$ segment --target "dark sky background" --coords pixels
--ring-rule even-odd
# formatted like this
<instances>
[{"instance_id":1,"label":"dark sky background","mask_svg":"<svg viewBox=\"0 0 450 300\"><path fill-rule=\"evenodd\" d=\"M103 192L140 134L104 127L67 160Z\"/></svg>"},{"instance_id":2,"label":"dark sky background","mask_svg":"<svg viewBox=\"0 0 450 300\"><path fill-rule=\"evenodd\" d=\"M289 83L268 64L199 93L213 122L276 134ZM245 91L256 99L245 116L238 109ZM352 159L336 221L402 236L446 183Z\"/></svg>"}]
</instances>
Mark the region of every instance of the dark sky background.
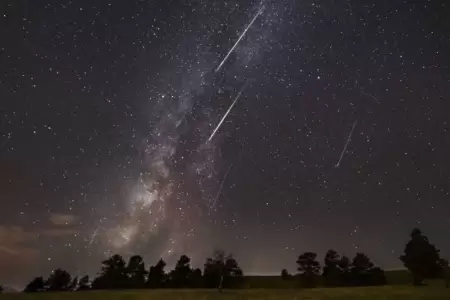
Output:
<instances>
[{"instance_id":1,"label":"dark sky background","mask_svg":"<svg viewBox=\"0 0 450 300\"><path fill-rule=\"evenodd\" d=\"M258 1L216 0L115 1L85 0L69 1L0 1L0 283L19 287L37 275L47 276L53 268L63 267L75 275L94 274L100 269L100 261L112 253L141 254L150 266L162 256L171 266L182 253L189 255L194 266L201 266L206 256L218 247L234 253L246 273L255 274L279 273L282 267L294 271L296 256L305 251L316 251L321 259L329 247L352 257L358 250L366 253L382 268L402 267L398 259L412 227L420 227L446 258L450 258L450 67L450 5L445 1L394 1L328 0L308 1L268 0ZM243 92L214 136L208 139L240 91ZM253 19L257 18L218 71L219 65Z\"/></svg>"}]
</instances>

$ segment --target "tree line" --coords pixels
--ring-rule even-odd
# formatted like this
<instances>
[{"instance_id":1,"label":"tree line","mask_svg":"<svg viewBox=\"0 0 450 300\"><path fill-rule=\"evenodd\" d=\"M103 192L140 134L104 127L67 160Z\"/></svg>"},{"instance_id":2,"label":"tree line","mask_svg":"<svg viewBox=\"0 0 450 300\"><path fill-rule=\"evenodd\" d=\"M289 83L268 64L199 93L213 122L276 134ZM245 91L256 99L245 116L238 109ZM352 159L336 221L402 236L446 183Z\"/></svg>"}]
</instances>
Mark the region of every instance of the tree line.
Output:
<instances>
[{"instance_id":1,"label":"tree line","mask_svg":"<svg viewBox=\"0 0 450 300\"><path fill-rule=\"evenodd\" d=\"M206 259L203 270L191 267L189 257L182 255L177 262L173 270L166 272L166 263L161 259L147 270L143 258L138 255L131 256L127 263L121 255L116 254L101 262L101 270L96 278L91 281L87 275L78 279L78 277L73 278L67 271L60 269L53 270L48 278L36 277L26 286L24 292L65 291L76 291L110 289L176 288L238 288L243 286L244 280L243 272L234 256L221 251L215 251L212 257ZM312 252L306 252L300 255L296 261L298 273L292 276L286 269L282 269L281 276L283 280L297 280L300 287L311 288L320 285L332 287L343 286L359 286L382 285L386 284L385 272L374 264L366 254L358 252L352 260L345 256L340 256L335 250L328 250L323 260L323 267L317 259L317 254ZM440 252L419 229L414 229L410 235L410 240L406 245L403 254L399 258L412 275L414 285L422 285L425 279L444 277L448 286L450 275L449 262L440 257Z\"/></svg>"},{"instance_id":2,"label":"tree line","mask_svg":"<svg viewBox=\"0 0 450 300\"><path fill-rule=\"evenodd\" d=\"M36 277L25 287L24 292L65 291L74 291L112 289L132 289L155 288L234 288L239 287L242 283L243 273L236 260L233 256L222 251L215 251L212 257L206 260L204 266L203 271L198 268L192 268L190 264L190 259L187 255L182 255L177 262L173 270L167 273L165 272L166 263L161 259L147 270L143 258L138 255L131 256L127 263L120 254L116 254L107 259L102 261L101 270L97 277L91 281L87 275L79 279L77 277L72 278L68 271L60 269L53 270L48 278Z\"/></svg>"},{"instance_id":3,"label":"tree line","mask_svg":"<svg viewBox=\"0 0 450 300\"><path fill-rule=\"evenodd\" d=\"M363 253L357 253L351 262L347 256L340 256L335 250L328 250L324 259L324 265L321 273L321 264L316 260L317 254L310 252L306 252L298 257L297 261L300 281L304 287L315 287L320 280L324 286L359 286L382 285L387 283L384 271L380 268L375 266L367 255ZM399 258L412 275L412 281L413 285L423 285L425 279L444 278L447 288L450 284L450 270L448 261L440 257L440 252L419 229L415 228L410 235L410 240L406 245L403 253ZM284 279L288 279L292 276L284 269L281 274Z\"/></svg>"}]
</instances>

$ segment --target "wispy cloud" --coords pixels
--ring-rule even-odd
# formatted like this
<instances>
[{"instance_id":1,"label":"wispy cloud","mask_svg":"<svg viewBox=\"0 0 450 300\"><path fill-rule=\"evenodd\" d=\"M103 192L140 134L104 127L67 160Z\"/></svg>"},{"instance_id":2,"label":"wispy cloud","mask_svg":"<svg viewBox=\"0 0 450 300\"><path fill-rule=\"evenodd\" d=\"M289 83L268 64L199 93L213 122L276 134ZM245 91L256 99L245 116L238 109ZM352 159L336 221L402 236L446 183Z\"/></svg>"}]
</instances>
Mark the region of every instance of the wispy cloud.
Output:
<instances>
[{"instance_id":1,"label":"wispy cloud","mask_svg":"<svg viewBox=\"0 0 450 300\"><path fill-rule=\"evenodd\" d=\"M72 225L76 220L77 218L75 215L67 214L52 213L49 219L50 221L53 225L62 226Z\"/></svg>"},{"instance_id":2,"label":"wispy cloud","mask_svg":"<svg viewBox=\"0 0 450 300\"><path fill-rule=\"evenodd\" d=\"M52 237L63 237L76 234L78 233L78 231L73 229L52 228L51 228L49 229L44 229L39 231L39 234L42 235Z\"/></svg>"}]
</instances>

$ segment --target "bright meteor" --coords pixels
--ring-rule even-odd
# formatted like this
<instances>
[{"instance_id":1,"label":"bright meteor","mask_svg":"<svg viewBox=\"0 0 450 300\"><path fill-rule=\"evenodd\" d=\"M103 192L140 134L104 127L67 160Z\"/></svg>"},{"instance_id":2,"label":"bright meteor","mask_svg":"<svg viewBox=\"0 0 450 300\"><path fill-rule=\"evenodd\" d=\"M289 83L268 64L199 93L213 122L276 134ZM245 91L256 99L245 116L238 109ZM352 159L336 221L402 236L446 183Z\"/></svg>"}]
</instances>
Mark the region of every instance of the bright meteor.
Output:
<instances>
[{"instance_id":1,"label":"bright meteor","mask_svg":"<svg viewBox=\"0 0 450 300\"><path fill-rule=\"evenodd\" d=\"M237 101L240 97L242 93L247 85L248 81L243 85L243 86L239 92L235 99L222 118L209 138L208 141L211 141L214 136L226 118L234 106Z\"/></svg>"},{"instance_id":2,"label":"bright meteor","mask_svg":"<svg viewBox=\"0 0 450 300\"><path fill-rule=\"evenodd\" d=\"M353 134L355 128L357 124L357 122L356 120L353 124L352 130L351 131L347 139L346 143L342 152L339 160L335 166L337 168L339 167L344 154L347 148Z\"/></svg>"},{"instance_id":3,"label":"bright meteor","mask_svg":"<svg viewBox=\"0 0 450 300\"><path fill-rule=\"evenodd\" d=\"M245 35L248 30L253 24L260 14L262 13L263 9L264 8L260 8L257 13L249 24L245 29L231 49L229 51L225 57L216 69L215 72L218 72L226 61L231 53L233 52L236 47Z\"/></svg>"}]
</instances>

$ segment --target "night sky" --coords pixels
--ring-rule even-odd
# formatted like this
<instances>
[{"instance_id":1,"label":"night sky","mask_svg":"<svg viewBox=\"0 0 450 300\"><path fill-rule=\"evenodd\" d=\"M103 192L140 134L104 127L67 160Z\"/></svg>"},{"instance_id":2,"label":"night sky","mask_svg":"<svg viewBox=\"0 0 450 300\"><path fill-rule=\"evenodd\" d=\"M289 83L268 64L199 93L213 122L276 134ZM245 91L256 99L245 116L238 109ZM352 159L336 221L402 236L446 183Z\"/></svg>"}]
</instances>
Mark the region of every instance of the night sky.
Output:
<instances>
[{"instance_id":1,"label":"night sky","mask_svg":"<svg viewBox=\"0 0 450 300\"><path fill-rule=\"evenodd\" d=\"M402 267L398 258L412 228L420 227L447 259L450 255L450 9L448 1L265 0L261 1L217 0L47 1L0 1L0 284L22 286L36 275L47 276L52 269L63 267L75 275L94 274L100 270L100 261L113 253L142 255L149 266L162 257L171 266L182 253L191 257L194 266L200 266L217 247L233 253L246 274L278 274L283 267L294 272L296 257L304 251L316 251L321 259L329 247L352 257L358 250L367 253L377 265L387 269Z\"/></svg>"}]
</instances>

